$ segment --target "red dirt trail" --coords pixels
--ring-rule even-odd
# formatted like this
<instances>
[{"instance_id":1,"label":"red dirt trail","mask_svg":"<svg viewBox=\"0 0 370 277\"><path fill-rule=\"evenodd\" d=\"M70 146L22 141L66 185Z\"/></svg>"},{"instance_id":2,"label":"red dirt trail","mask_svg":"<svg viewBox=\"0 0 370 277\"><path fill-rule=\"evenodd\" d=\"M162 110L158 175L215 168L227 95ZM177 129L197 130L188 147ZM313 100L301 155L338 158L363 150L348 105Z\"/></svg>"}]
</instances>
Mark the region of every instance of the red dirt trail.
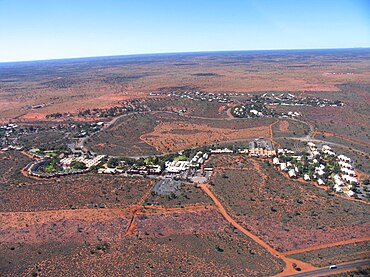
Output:
<instances>
[{"instance_id":1,"label":"red dirt trail","mask_svg":"<svg viewBox=\"0 0 370 277\"><path fill-rule=\"evenodd\" d=\"M306 248L300 249L284 252L281 254L288 256L286 255L291 255L305 252L317 250L325 248L327 248L344 245L354 243L361 242L370 241L370 237L365 237L363 238L357 238L344 241L343 241L332 243L322 245L314 246Z\"/></svg>"},{"instance_id":2,"label":"red dirt trail","mask_svg":"<svg viewBox=\"0 0 370 277\"><path fill-rule=\"evenodd\" d=\"M225 209L213 193L206 184L199 184L198 186L212 199L219 211L222 215L230 224L243 233L249 237L264 248L270 253L276 257L281 259L285 262L286 266L283 272L275 276L284 276L298 272L294 269L293 264L296 264L296 267L301 269L303 271L307 271L311 270L316 269L316 267L298 260L293 259L285 257L285 255L277 251L270 246L266 243L236 222L234 219L232 219Z\"/></svg>"}]
</instances>

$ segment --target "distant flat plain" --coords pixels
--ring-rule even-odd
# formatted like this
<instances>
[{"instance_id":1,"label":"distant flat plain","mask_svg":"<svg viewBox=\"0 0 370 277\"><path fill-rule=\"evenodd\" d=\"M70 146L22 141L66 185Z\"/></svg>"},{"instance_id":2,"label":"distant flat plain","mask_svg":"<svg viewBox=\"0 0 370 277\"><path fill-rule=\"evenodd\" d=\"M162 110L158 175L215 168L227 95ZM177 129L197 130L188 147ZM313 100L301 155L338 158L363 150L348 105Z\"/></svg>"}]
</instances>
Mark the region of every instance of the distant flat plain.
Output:
<instances>
[{"instance_id":1,"label":"distant flat plain","mask_svg":"<svg viewBox=\"0 0 370 277\"><path fill-rule=\"evenodd\" d=\"M259 51L194 53L155 55L123 56L45 61L6 63L0 63L0 122L19 117L28 120L42 119L48 114L55 112L73 112L90 108L104 108L113 106L123 100L148 97L149 93L165 88L192 88L207 92L250 92L273 91L306 92L340 92L338 85L352 83L370 85L370 49L340 49L334 50ZM32 111L27 107L46 103L45 107Z\"/></svg>"}]
</instances>

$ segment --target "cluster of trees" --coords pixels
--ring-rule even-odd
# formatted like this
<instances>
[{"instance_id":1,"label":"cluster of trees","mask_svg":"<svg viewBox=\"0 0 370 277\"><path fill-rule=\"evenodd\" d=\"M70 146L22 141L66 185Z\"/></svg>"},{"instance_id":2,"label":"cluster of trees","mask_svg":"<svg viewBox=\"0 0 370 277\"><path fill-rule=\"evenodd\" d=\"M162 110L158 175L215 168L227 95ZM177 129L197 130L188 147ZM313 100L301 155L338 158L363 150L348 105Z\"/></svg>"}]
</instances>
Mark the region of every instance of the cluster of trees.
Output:
<instances>
[{"instance_id":1,"label":"cluster of trees","mask_svg":"<svg viewBox=\"0 0 370 277\"><path fill-rule=\"evenodd\" d=\"M83 170L87 168L85 164L81 162L76 161L72 161L71 164L72 167L79 170Z\"/></svg>"},{"instance_id":2,"label":"cluster of trees","mask_svg":"<svg viewBox=\"0 0 370 277\"><path fill-rule=\"evenodd\" d=\"M59 118L63 116L63 114L59 113L51 113L53 114L49 114L45 117L48 118Z\"/></svg>"},{"instance_id":3,"label":"cluster of trees","mask_svg":"<svg viewBox=\"0 0 370 277\"><path fill-rule=\"evenodd\" d=\"M57 171L58 167L58 161L55 159L47 159L43 165L40 169L42 170L40 171L43 171L47 173L49 173Z\"/></svg>"},{"instance_id":4,"label":"cluster of trees","mask_svg":"<svg viewBox=\"0 0 370 277\"><path fill-rule=\"evenodd\" d=\"M163 171L166 161L181 160L188 160L193 156L199 151L205 151L209 149L206 147L200 147L202 148L191 149L187 149L182 152L181 155L177 153L172 153L164 155L158 156L152 156L145 158L134 159L125 157L115 158L110 158L107 163L107 166L111 168L117 167L123 164L127 166L131 166L135 165L137 166L156 165L160 165Z\"/></svg>"},{"instance_id":5,"label":"cluster of trees","mask_svg":"<svg viewBox=\"0 0 370 277\"><path fill-rule=\"evenodd\" d=\"M301 174L307 174L311 176L315 172L315 167L319 164L312 164L308 163L308 155L305 151L304 153L296 153L302 157L301 160L293 163L294 160L295 162L295 158L291 156L286 156L282 155L279 157L281 161L286 162L291 162L296 165L298 169ZM339 164L337 162L334 157L328 156L324 158L326 159L317 158L319 161L319 163L325 166L325 174L321 177L326 178L327 178L333 174L337 174L341 172Z\"/></svg>"}]
</instances>

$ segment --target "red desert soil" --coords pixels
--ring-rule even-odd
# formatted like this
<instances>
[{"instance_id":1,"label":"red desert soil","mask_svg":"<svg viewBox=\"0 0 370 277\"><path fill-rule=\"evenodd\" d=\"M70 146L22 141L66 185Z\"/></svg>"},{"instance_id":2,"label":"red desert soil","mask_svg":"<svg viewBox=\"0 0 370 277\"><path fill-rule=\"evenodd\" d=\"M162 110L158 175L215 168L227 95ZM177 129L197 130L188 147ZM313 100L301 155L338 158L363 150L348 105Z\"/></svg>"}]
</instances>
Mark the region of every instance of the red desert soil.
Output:
<instances>
[{"instance_id":1,"label":"red desert soil","mask_svg":"<svg viewBox=\"0 0 370 277\"><path fill-rule=\"evenodd\" d=\"M24 243L46 243L52 241L62 242L67 241L81 242L88 241L95 241L99 236L110 241L120 239L124 236L124 231L128 224L130 209L116 209L110 210L96 209L87 209L85 210L57 211L27 212L12 212L0 214L1 222L0 232L1 242L17 242L21 241Z\"/></svg>"},{"instance_id":2,"label":"red desert soil","mask_svg":"<svg viewBox=\"0 0 370 277\"><path fill-rule=\"evenodd\" d=\"M353 243L359 242L370 241L370 237L365 237L363 238L356 238L348 240L332 243L310 247L306 248L293 250L291 251L283 252L284 255L291 255L305 252L317 250L325 248L333 247Z\"/></svg>"},{"instance_id":3,"label":"red desert soil","mask_svg":"<svg viewBox=\"0 0 370 277\"><path fill-rule=\"evenodd\" d=\"M103 238L108 241L117 241L128 235L135 234L139 236L160 237L164 235L180 234L205 233L221 231L225 228L224 220L215 210L212 206L206 205L190 205L183 208L169 208L161 207L133 205L127 208L98 209L61 210L28 212L6 212L0 213L0 242L16 242L21 241L25 243L43 243L53 241L73 241L77 242L90 241L94 241L99 237Z\"/></svg>"},{"instance_id":4,"label":"red desert soil","mask_svg":"<svg viewBox=\"0 0 370 277\"><path fill-rule=\"evenodd\" d=\"M45 119L47 114L37 113L33 112L29 112L19 117L20 119L31 120L41 120Z\"/></svg>"},{"instance_id":5,"label":"red desert soil","mask_svg":"<svg viewBox=\"0 0 370 277\"><path fill-rule=\"evenodd\" d=\"M0 213L2 219L1 228L22 228L29 224L35 223L40 224L44 224L50 222L57 221L61 219L81 219L87 221L105 220L117 217L125 217L133 212L138 207L132 206L132 207L120 209L90 209L68 210L52 210L48 211L26 212L6 212Z\"/></svg>"},{"instance_id":6,"label":"red desert soil","mask_svg":"<svg viewBox=\"0 0 370 277\"><path fill-rule=\"evenodd\" d=\"M287 132L289 127L289 122L285 120L281 121L279 123L279 131L282 132Z\"/></svg>"},{"instance_id":7,"label":"red desert soil","mask_svg":"<svg viewBox=\"0 0 370 277\"><path fill-rule=\"evenodd\" d=\"M141 136L140 139L144 141L148 144L154 147L160 152L165 153L188 148L209 144L214 142L250 138L264 136L268 137L270 135L268 126L264 126L252 128L239 129L235 130L234 129L218 128L211 127L205 124L191 124L180 122L163 122L156 126L153 132Z\"/></svg>"},{"instance_id":8,"label":"red desert soil","mask_svg":"<svg viewBox=\"0 0 370 277\"><path fill-rule=\"evenodd\" d=\"M199 210L189 210L186 212L175 212L167 213L157 212L153 214L138 213L135 217L133 223L135 226L131 232L133 235L137 235L139 237L159 237L168 236L174 234L191 234L195 232L201 234L212 233L222 231L225 229L225 222L222 216L214 209L203 209Z\"/></svg>"},{"instance_id":9,"label":"red desert soil","mask_svg":"<svg viewBox=\"0 0 370 277\"><path fill-rule=\"evenodd\" d=\"M274 141L273 130L273 126L281 121L278 118L276 121L269 125L269 132L270 136L269 136L271 141L273 145L278 145L279 148L280 146L280 144L276 143L275 139Z\"/></svg>"},{"instance_id":10,"label":"red desert soil","mask_svg":"<svg viewBox=\"0 0 370 277\"><path fill-rule=\"evenodd\" d=\"M266 243L256 236L247 230L239 224L233 219L230 216L222 205L206 184L199 184L199 186L214 202L219 211L226 220L233 226L244 234L252 239L263 247L270 253L275 256L281 259L286 263L286 267L283 272L275 276L285 276L288 274L292 274L296 272L294 268L293 269L293 264L296 264L297 267L304 271L315 269L312 265L296 260L289 258L285 257L285 255L277 251L271 247Z\"/></svg>"},{"instance_id":11,"label":"red desert soil","mask_svg":"<svg viewBox=\"0 0 370 277\"><path fill-rule=\"evenodd\" d=\"M355 238L367 237L370 224L365 220L367 207L361 202L345 200L333 196L328 198L327 193L317 188L312 188L310 184L297 182L282 176L270 166L257 160L238 157L228 157L215 156L210 159L209 164L217 168L211 181L217 198L222 202L230 215L245 228L279 251L283 252L301 248L303 249L315 245L324 245L334 242L340 242ZM338 214L335 218L332 214L335 208ZM282 219L286 224L287 228L281 226ZM298 200L303 203L297 205L293 203ZM296 213L300 216L288 217ZM226 169L222 164L228 164ZM238 192L238 198L233 197ZM279 205L277 211L274 205Z\"/></svg>"}]
</instances>

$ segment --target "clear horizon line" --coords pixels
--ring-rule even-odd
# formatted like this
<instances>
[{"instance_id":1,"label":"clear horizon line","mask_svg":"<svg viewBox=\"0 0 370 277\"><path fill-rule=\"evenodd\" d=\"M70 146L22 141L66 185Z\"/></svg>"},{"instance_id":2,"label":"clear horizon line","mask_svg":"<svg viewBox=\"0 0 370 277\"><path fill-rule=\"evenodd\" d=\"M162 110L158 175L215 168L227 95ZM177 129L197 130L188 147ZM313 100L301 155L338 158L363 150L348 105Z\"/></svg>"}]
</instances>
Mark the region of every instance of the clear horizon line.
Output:
<instances>
[{"instance_id":1,"label":"clear horizon line","mask_svg":"<svg viewBox=\"0 0 370 277\"><path fill-rule=\"evenodd\" d=\"M320 48L290 48L268 49L249 49L227 50L207 50L191 51L157 52L138 53L122 54L101 55L93 56L78 56L55 58L36 59L24 60L18 60L4 61L0 61L0 64L13 63L37 62L48 61L76 60L81 59L104 58L114 57L147 56L165 55L186 54L216 53L229 52L267 51L284 51L307 50L344 50L349 49L347 50L356 49L370 49L370 46L359 46L357 47L338 47L332 48L334 47Z\"/></svg>"}]
</instances>

